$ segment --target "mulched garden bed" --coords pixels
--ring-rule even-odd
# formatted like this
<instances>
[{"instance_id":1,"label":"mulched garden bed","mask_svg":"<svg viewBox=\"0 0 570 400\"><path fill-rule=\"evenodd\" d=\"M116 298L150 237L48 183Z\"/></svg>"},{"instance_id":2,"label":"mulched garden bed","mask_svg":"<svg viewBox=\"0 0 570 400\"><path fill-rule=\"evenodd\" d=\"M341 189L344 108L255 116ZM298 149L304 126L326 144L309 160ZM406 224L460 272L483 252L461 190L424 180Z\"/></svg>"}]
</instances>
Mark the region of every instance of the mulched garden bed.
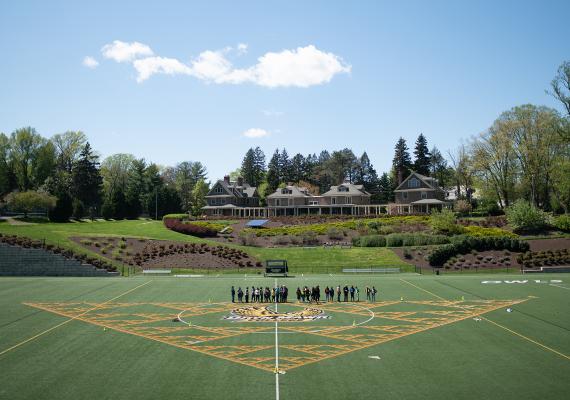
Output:
<instances>
[{"instance_id":1,"label":"mulched garden bed","mask_svg":"<svg viewBox=\"0 0 570 400\"><path fill-rule=\"evenodd\" d=\"M114 237L72 237L71 240L86 248L107 258L127 264L136 265L145 269L152 268L222 268L261 267L261 263L243 251L225 246L221 246L158 240Z\"/></svg>"}]
</instances>

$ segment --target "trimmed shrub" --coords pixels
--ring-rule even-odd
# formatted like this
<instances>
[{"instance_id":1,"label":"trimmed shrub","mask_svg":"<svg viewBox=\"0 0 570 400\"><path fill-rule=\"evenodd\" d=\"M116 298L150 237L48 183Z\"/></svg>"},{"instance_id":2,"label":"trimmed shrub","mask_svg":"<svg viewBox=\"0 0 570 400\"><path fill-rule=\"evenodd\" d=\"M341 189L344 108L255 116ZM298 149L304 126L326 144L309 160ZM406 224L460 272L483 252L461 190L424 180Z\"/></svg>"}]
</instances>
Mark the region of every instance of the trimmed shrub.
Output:
<instances>
[{"instance_id":1,"label":"trimmed shrub","mask_svg":"<svg viewBox=\"0 0 570 400\"><path fill-rule=\"evenodd\" d=\"M174 219L165 219L164 224L166 228L174 231L180 233L194 236L203 238L206 237L217 237L217 231L207 227L195 225L190 223L184 223L178 220Z\"/></svg>"},{"instance_id":2,"label":"trimmed shrub","mask_svg":"<svg viewBox=\"0 0 570 400\"><path fill-rule=\"evenodd\" d=\"M174 214L167 214L162 217L163 221L167 220L167 219L186 220L190 219L189 218L189 215L185 213L176 213Z\"/></svg>"},{"instance_id":3,"label":"trimmed shrub","mask_svg":"<svg viewBox=\"0 0 570 400\"><path fill-rule=\"evenodd\" d=\"M450 237L443 235L432 235L413 233L395 233L384 236L385 235L371 235L363 236L353 239L353 245L361 247L392 247L417 246L434 245L448 243L450 242Z\"/></svg>"},{"instance_id":4,"label":"trimmed shrub","mask_svg":"<svg viewBox=\"0 0 570 400\"><path fill-rule=\"evenodd\" d=\"M550 222L550 215L539 209L523 199L519 199L512 205L506 211L507 220L515 232L534 232L543 230L549 226Z\"/></svg>"},{"instance_id":5,"label":"trimmed shrub","mask_svg":"<svg viewBox=\"0 0 570 400\"><path fill-rule=\"evenodd\" d=\"M353 245L359 247L386 247L386 240L385 236L379 235L367 235L353 238Z\"/></svg>"}]
</instances>

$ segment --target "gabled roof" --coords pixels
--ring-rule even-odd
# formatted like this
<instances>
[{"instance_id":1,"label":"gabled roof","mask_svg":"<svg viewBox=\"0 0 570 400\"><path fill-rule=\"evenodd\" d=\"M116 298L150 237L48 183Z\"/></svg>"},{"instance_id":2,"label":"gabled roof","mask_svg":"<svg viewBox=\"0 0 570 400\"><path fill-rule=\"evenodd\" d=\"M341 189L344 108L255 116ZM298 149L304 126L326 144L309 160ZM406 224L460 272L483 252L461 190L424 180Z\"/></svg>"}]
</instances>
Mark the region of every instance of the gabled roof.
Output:
<instances>
[{"instance_id":1,"label":"gabled roof","mask_svg":"<svg viewBox=\"0 0 570 400\"><path fill-rule=\"evenodd\" d=\"M284 188L279 188L273 193L267 196L267 198L284 197L313 197L309 192L307 188L303 187L299 187L294 185L289 185ZM290 193L283 193L284 190L290 191Z\"/></svg>"},{"instance_id":2,"label":"gabled roof","mask_svg":"<svg viewBox=\"0 0 570 400\"><path fill-rule=\"evenodd\" d=\"M428 186L428 188L436 190L442 190L439 186L437 179L430 177L425 176L416 172L412 171L410 175L405 179L402 182L396 189L396 191L404 190L408 190L407 185L404 189L404 184L414 176L420 180Z\"/></svg>"},{"instance_id":3,"label":"gabled roof","mask_svg":"<svg viewBox=\"0 0 570 400\"><path fill-rule=\"evenodd\" d=\"M365 190L363 185L355 185L351 183L344 183L340 185L331 186L330 190L321 195L323 196L327 196L348 195L359 195L370 196L371 194ZM349 191L344 191L342 192L338 189L342 187L346 187Z\"/></svg>"},{"instance_id":4,"label":"gabled roof","mask_svg":"<svg viewBox=\"0 0 570 400\"><path fill-rule=\"evenodd\" d=\"M256 197L257 193L256 188L244 182L242 186L238 186L236 182L228 182L224 180L218 180L216 183L208 193L206 197L213 196L220 196L221 194L213 191L216 186L220 185L225 191L227 196L229 195L240 198Z\"/></svg>"}]
</instances>

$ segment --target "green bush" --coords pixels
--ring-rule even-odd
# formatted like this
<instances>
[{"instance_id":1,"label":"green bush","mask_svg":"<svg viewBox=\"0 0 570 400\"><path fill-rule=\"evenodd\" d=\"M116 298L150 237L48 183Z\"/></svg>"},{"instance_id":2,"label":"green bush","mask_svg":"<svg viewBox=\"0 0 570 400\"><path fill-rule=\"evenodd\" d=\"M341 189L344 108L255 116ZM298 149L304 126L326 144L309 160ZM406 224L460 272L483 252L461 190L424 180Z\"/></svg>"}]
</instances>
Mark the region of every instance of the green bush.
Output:
<instances>
[{"instance_id":1,"label":"green bush","mask_svg":"<svg viewBox=\"0 0 570 400\"><path fill-rule=\"evenodd\" d=\"M385 235L371 235L361 236L353 239L353 245L359 247L392 247L417 246L434 245L448 243L450 242L450 237L443 235L431 235L415 233L395 233L384 236Z\"/></svg>"},{"instance_id":2,"label":"green bush","mask_svg":"<svg viewBox=\"0 0 570 400\"><path fill-rule=\"evenodd\" d=\"M333 227L332 227L327 230L327 235L329 239L334 240L340 240L344 238L344 231L341 229Z\"/></svg>"},{"instance_id":3,"label":"green bush","mask_svg":"<svg viewBox=\"0 0 570 400\"><path fill-rule=\"evenodd\" d=\"M189 219L189 215L185 213L178 213L174 214L167 214L162 217L163 221L164 221L167 219L187 220Z\"/></svg>"},{"instance_id":4,"label":"green bush","mask_svg":"<svg viewBox=\"0 0 570 400\"><path fill-rule=\"evenodd\" d=\"M464 232L464 227L457 224L456 217L454 212L445 208L440 211L434 210L431 214L430 221L430 225L433 230L439 233L450 235L460 234Z\"/></svg>"},{"instance_id":5,"label":"green bush","mask_svg":"<svg viewBox=\"0 0 570 400\"><path fill-rule=\"evenodd\" d=\"M479 237L500 236L507 236L515 238L519 236L518 235L509 231L499 228L488 228L477 226L468 226L464 228L466 235Z\"/></svg>"},{"instance_id":6,"label":"green bush","mask_svg":"<svg viewBox=\"0 0 570 400\"><path fill-rule=\"evenodd\" d=\"M554 227L559 230L566 232L570 232L570 215L568 214L563 214L565 215L561 215L554 219L553 224Z\"/></svg>"},{"instance_id":7,"label":"green bush","mask_svg":"<svg viewBox=\"0 0 570 400\"><path fill-rule=\"evenodd\" d=\"M385 236L381 235L367 235L365 236L355 237L353 240L353 245L359 247L386 247L386 241Z\"/></svg>"},{"instance_id":8,"label":"green bush","mask_svg":"<svg viewBox=\"0 0 570 400\"><path fill-rule=\"evenodd\" d=\"M435 266L440 266L453 257L457 255L466 254L474 250L478 251L499 250L508 250L514 252L521 252L528 251L530 245L525 241L506 236L498 237L479 237L463 235L452 238L450 243L441 246L432 251L428 258L430 265Z\"/></svg>"},{"instance_id":9,"label":"green bush","mask_svg":"<svg viewBox=\"0 0 570 400\"><path fill-rule=\"evenodd\" d=\"M535 232L543 230L549 226L550 222L550 215L539 209L525 200L519 199L511 206L506 211L507 221L514 231L519 232Z\"/></svg>"}]
</instances>

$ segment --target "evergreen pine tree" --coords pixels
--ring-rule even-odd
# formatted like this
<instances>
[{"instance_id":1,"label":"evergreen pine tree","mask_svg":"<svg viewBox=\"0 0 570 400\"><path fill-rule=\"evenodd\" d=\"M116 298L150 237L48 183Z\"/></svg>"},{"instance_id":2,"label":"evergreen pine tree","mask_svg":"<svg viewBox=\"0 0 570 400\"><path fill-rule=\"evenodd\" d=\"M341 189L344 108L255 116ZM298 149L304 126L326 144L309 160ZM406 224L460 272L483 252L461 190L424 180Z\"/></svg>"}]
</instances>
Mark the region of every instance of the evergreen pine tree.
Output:
<instances>
[{"instance_id":1,"label":"evergreen pine tree","mask_svg":"<svg viewBox=\"0 0 570 400\"><path fill-rule=\"evenodd\" d=\"M146 163L143 158L139 160L134 160L132 164L131 170L129 173L125 195L126 205L126 218L135 219L139 217L143 210L143 197L146 191L145 173Z\"/></svg>"},{"instance_id":2,"label":"evergreen pine tree","mask_svg":"<svg viewBox=\"0 0 570 400\"><path fill-rule=\"evenodd\" d=\"M279 178L280 183L286 184L292 181L292 168L291 161L289 158L287 150L284 148L279 157L279 169L280 173Z\"/></svg>"},{"instance_id":3,"label":"evergreen pine tree","mask_svg":"<svg viewBox=\"0 0 570 400\"><path fill-rule=\"evenodd\" d=\"M378 195L373 199L382 204L387 204L394 201L394 182L388 173L383 173L379 180L379 190Z\"/></svg>"},{"instance_id":4,"label":"evergreen pine tree","mask_svg":"<svg viewBox=\"0 0 570 400\"><path fill-rule=\"evenodd\" d=\"M427 145L427 141L424 135L420 133L416 141L415 146L414 153L415 159L413 169L418 173L424 175L429 176L430 172L430 153Z\"/></svg>"},{"instance_id":5,"label":"evergreen pine tree","mask_svg":"<svg viewBox=\"0 0 570 400\"><path fill-rule=\"evenodd\" d=\"M399 184L409 175L412 164L411 159L406 142L404 138L400 137L396 144L395 149L395 154L393 160L393 167L395 174L395 181Z\"/></svg>"},{"instance_id":6,"label":"evergreen pine tree","mask_svg":"<svg viewBox=\"0 0 570 400\"><path fill-rule=\"evenodd\" d=\"M90 212L91 217L94 217L96 208L101 202L101 190L103 181L100 173L98 156L94 154L88 141L83 148L78 159L75 163L72 172L72 193L75 198L80 201L83 207L87 208Z\"/></svg>"},{"instance_id":7,"label":"evergreen pine tree","mask_svg":"<svg viewBox=\"0 0 570 400\"><path fill-rule=\"evenodd\" d=\"M278 187L280 183L280 174L281 176L280 167L280 156L279 151L277 148L269 162L266 177L267 184L266 193L267 194L273 193Z\"/></svg>"},{"instance_id":8,"label":"evergreen pine tree","mask_svg":"<svg viewBox=\"0 0 570 400\"><path fill-rule=\"evenodd\" d=\"M244 181L248 183L253 186L257 186L256 162L255 157L255 153L253 148L250 148L246 153L241 165L241 176L243 177Z\"/></svg>"}]
</instances>

